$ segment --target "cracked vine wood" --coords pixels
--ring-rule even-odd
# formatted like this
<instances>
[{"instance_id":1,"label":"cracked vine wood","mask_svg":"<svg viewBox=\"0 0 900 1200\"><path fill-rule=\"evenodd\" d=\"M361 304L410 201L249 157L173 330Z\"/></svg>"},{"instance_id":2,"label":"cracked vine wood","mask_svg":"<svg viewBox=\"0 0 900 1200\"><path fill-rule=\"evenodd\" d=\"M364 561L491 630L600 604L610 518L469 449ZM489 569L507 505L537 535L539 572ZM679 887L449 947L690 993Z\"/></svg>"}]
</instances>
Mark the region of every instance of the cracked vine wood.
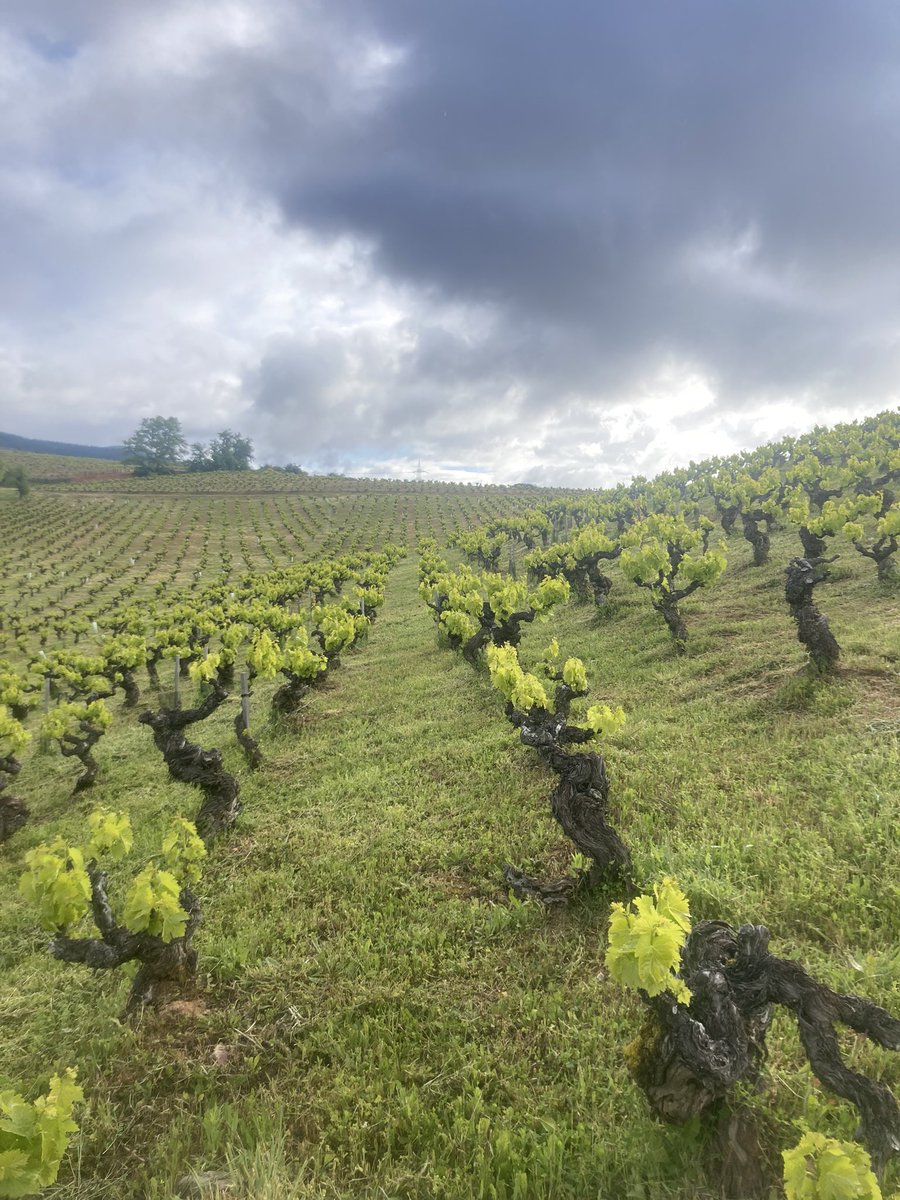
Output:
<instances>
[{"instance_id":1,"label":"cracked vine wood","mask_svg":"<svg viewBox=\"0 0 900 1200\"><path fill-rule=\"evenodd\" d=\"M608 820L609 781L603 756L595 751L573 753L565 747L591 740L593 731L566 723L572 701L588 693L574 690L562 681L555 691L555 712L536 707L523 714L507 703L506 716L519 731L522 743L536 750L559 778L550 798L551 812L579 852L592 861L587 870L546 882L530 877L508 864L503 869L504 879L516 896L537 898L548 904L566 903L575 891L584 886L595 886L608 879L628 880L631 863L629 851Z\"/></svg>"},{"instance_id":2,"label":"cracked vine wood","mask_svg":"<svg viewBox=\"0 0 900 1200\"><path fill-rule=\"evenodd\" d=\"M199 706L185 710L166 708L140 713L139 721L151 727L155 743L166 761L171 776L180 782L191 784L201 789L205 796L195 820L197 830L204 842L208 843L232 825L241 809L238 781L224 769L221 751L215 748L207 750L187 740L184 731L188 726L209 716L228 698L229 693L215 680L210 692Z\"/></svg>"},{"instance_id":3,"label":"cracked vine wood","mask_svg":"<svg viewBox=\"0 0 900 1200\"><path fill-rule=\"evenodd\" d=\"M814 587L828 578L828 572L824 568L824 564L835 560L818 557L811 559L794 557L786 570L787 580L785 590L785 595L791 614L797 625L799 641L807 648L811 661L820 672L827 673L835 668L840 656L840 648L829 627L827 619L815 605L813 594Z\"/></svg>"},{"instance_id":4,"label":"cracked vine wood","mask_svg":"<svg viewBox=\"0 0 900 1200\"><path fill-rule=\"evenodd\" d=\"M668 994L640 996L650 1010L649 1019L630 1051L630 1066L656 1117L676 1125L720 1107L738 1081L755 1081L766 1058L766 1038L775 1006L785 1007L796 1019L800 1040L813 1072L826 1088L855 1105L861 1119L857 1135L868 1149L875 1171L881 1173L892 1154L900 1153L900 1108L887 1086L849 1068L842 1058L835 1026L844 1025L888 1050L900 1051L900 1020L861 996L838 994L814 979L795 961L775 957L768 951L769 931L765 926L744 924L737 931L722 921L701 921L692 928L682 951L680 976L692 993L689 1005L677 1002ZM746 1163L743 1194L751 1194L750 1179L756 1177L758 1164Z\"/></svg>"},{"instance_id":5,"label":"cracked vine wood","mask_svg":"<svg viewBox=\"0 0 900 1200\"><path fill-rule=\"evenodd\" d=\"M61 961L82 964L94 970L112 969L134 960L140 965L133 979L125 1011L129 1014L142 1005L157 1003L166 985L180 985L196 974L197 954L191 942L202 917L199 902L188 887L180 889L179 902L188 919L182 936L167 942L158 936L147 932L134 933L117 924L108 898L108 882L106 873L91 862L87 868L91 889L91 908L94 922L101 937L74 938L59 932L50 944L51 955Z\"/></svg>"},{"instance_id":6,"label":"cracked vine wood","mask_svg":"<svg viewBox=\"0 0 900 1200\"><path fill-rule=\"evenodd\" d=\"M77 758L82 768L82 773L76 778L73 788L73 796L94 785L99 767L92 753L93 748L105 732L104 728L98 727L86 719L78 722L79 732L67 732L57 739L63 756Z\"/></svg>"}]
</instances>

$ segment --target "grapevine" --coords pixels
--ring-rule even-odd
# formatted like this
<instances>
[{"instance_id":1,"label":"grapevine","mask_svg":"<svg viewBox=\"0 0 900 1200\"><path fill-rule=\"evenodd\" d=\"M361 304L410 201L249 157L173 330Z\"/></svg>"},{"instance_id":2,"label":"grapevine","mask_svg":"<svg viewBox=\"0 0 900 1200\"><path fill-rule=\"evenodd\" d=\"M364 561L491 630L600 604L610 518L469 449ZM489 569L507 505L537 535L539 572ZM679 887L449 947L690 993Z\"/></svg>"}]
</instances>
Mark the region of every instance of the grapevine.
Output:
<instances>
[{"instance_id":1,"label":"grapevine","mask_svg":"<svg viewBox=\"0 0 900 1200\"><path fill-rule=\"evenodd\" d=\"M63 1076L55 1075L51 1078L47 1094L29 1103L12 1090L0 1092L0 1198L24 1197L32 1195L56 1182L60 1166L72 1135L78 1131L78 1125L73 1117L76 1107L84 1101L83 1090L77 1085L75 1068L68 1068Z\"/></svg>"},{"instance_id":2,"label":"grapevine","mask_svg":"<svg viewBox=\"0 0 900 1200\"><path fill-rule=\"evenodd\" d=\"M22 765L16 756L29 741L30 736L20 721L16 719L4 705L0 705L0 843L4 842L26 823L28 816L28 808L22 800L5 792L8 780L18 775Z\"/></svg>"},{"instance_id":3,"label":"grapevine","mask_svg":"<svg viewBox=\"0 0 900 1200\"><path fill-rule=\"evenodd\" d=\"M151 859L133 878L122 906L121 923L117 920L110 901L108 873L99 866L101 859L115 864L129 855L133 841L128 816L99 809L89 818L90 838L85 846L67 846L60 837L25 854L26 870L20 881L20 892L35 907L41 927L53 934L50 951L58 960L83 964L95 970L111 969L135 960L139 966L132 982L126 1012L156 1000L162 989L183 981L195 973L197 957L191 943L200 919L200 906L189 885L198 882L205 849L192 826L178 818L161 842L161 865ZM99 936L76 936L78 929L90 914Z\"/></svg>"}]
</instances>

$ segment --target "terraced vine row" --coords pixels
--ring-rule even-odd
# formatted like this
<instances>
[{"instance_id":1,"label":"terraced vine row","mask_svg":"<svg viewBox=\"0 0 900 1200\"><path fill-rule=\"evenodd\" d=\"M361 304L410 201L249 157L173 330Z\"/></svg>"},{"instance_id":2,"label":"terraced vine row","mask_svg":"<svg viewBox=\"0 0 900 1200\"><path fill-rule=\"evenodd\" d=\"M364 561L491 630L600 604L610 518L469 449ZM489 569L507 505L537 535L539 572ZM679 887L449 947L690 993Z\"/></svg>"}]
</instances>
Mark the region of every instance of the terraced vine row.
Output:
<instances>
[{"instance_id":1,"label":"terraced vine row","mask_svg":"<svg viewBox=\"0 0 900 1200\"><path fill-rule=\"evenodd\" d=\"M106 618L122 605L160 599L180 589L214 580L233 581L243 572L273 569L304 559L350 555L390 542L409 545L419 536L434 535L444 538L496 511L497 503L525 503L496 491L484 500L473 490L450 494L449 501L426 492L322 494L226 494L210 498L172 490L164 506L153 500L105 495L90 499L35 493L24 503L6 502L0 560L3 601L0 605L0 657L17 664L52 644L77 644L88 649L95 643L93 621L103 628Z\"/></svg>"},{"instance_id":2,"label":"terraced vine row","mask_svg":"<svg viewBox=\"0 0 900 1200\"><path fill-rule=\"evenodd\" d=\"M568 579L544 574L536 590L498 572L450 571L434 541L420 545L420 596L432 611L441 638L476 668L484 661L523 745L536 751L558 779L550 799L552 813L576 848L568 874L546 883L506 865L502 877L515 895L550 905L566 904L582 887L598 887L622 898L612 906L606 963L616 981L637 990L648 1017L625 1057L655 1116L675 1125L705 1117L717 1130L723 1191L726 1196L749 1197L767 1195L774 1182L760 1147L754 1117L735 1092L738 1083L758 1087L767 1055L766 1037L777 1005L793 1014L810 1067L823 1086L856 1106L860 1120L858 1136L868 1152L822 1137L802 1142L811 1163L809 1192L793 1190L793 1196L828 1197L844 1186L848 1197L880 1196L876 1178L900 1150L900 1107L889 1088L846 1063L836 1029L842 1025L887 1050L900 1051L900 1020L862 996L836 993L813 977L797 962L770 954L770 931L762 924L742 924L738 930L723 920L705 920L691 926L688 900L668 876L654 883L652 894L640 895L631 871L631 853L610 823L608 773L595 740L615 734L626 720L623 710L595 704L573 720L570 709L589 693L582 660L572 657L559 667L559 646L554 638L536 667L555 686L551 695L539 677L522 669L517 651L522 625L550 612L540 592L552 585L553 604L569 601ZM485 546L473 546L473 537L459 539L470 553ZM796 1151L785 1151L786 1165L796 1158Z\"/></svg>"}]
</instances>

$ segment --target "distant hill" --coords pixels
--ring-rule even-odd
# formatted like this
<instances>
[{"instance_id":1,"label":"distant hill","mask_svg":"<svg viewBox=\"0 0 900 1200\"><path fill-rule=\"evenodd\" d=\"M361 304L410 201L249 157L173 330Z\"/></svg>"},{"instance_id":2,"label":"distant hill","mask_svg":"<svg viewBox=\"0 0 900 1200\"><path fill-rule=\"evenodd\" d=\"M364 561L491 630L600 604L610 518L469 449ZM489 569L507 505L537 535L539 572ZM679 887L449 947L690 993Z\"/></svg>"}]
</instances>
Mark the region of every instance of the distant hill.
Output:
<instances>
[{"instance_id":1,"label":"distant hill","mask_svg":"<svg viewBox=\"0 0 900 1200\"><path fill-rule=\"evenodd\" d=\"M28 438L0 432L0 448L5 448L36 453L62 455L69 457L84 457L96 459L119 461L123 460L125 452L122 446L94 446Z\"/></svg>"}]
</instances>

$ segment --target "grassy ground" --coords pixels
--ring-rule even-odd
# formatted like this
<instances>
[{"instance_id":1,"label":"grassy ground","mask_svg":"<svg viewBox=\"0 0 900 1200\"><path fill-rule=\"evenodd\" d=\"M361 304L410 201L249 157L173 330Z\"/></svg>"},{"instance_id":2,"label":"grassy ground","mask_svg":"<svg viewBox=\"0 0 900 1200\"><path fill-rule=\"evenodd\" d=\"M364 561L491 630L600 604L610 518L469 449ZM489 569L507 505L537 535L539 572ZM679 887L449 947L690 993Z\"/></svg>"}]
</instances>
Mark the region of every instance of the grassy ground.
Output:
<instances>
[{"instance_id":1,"label":"grassy ground","mask_svg":"<svg viewBox=\"0 0 900 1200\"><path fill-rule=\"evenodd\" d=\"M715 1154L701 1129L670 1129L652 1122L623 1062L623 1048L639 1029L640 1005L606 978L602 959L610 896L592 895L561 914L509 902L498 880L507 860L543 876L565 869L569 848L547 812L551 775L515 739L486 677L438 644L409 560L393 571L385 607L369 638L292 725L258 729L267 758L262 771L245 772L224 712L198 728L198 741L222 745L241 780L245 809L234 834L214 850L201 888L206 916L197 940L204 979L197 995L128 1026L119 1022L128 981L53 962L14 886L26 850L56 831L80 838L86 804L65 798L74 769L53 756L31 759L14 790L31 803L35 820L0 851L0 1077L35 1092L52 1070L77 1063L90 1103L54 1196L165 1200L188 1170L225 1170L248 1199L340 1197L488 1200L715 1197ZM692 641L680 659L644 595L617 579L609 614L574 605L526 634L522 659L532 661L552 634L587 663L593 699L624 705L630 721L608 750L615 824L633 851L641 879L674 873L691 898L693 916L766 923L777 953L798 957L825 980L900 1012L900 849L896 835L900 793L900 601L876 583L870 564L844 556L819 596L846 654L835 682L810 682L783 600L781 575L794 538L781 534L770 567L752 569L745 542L732 540L732 566L717 588L685 605ZM99 746L103 775L95 799L130 810L141 850L149 850L170 813L195 811L197 795L168 781L145 729L122 720ZM851 1110L825 1095L805 1066L788 1016L775 1020L765 1090L755 1099L771 1154L797 1141L796 1120L847 1137L855 1126ZM848 1061L900 1090L898 1059L848 1037ZM256 724L265 721L266 688L256 695Z\"/></svg>"}]
</instances>

